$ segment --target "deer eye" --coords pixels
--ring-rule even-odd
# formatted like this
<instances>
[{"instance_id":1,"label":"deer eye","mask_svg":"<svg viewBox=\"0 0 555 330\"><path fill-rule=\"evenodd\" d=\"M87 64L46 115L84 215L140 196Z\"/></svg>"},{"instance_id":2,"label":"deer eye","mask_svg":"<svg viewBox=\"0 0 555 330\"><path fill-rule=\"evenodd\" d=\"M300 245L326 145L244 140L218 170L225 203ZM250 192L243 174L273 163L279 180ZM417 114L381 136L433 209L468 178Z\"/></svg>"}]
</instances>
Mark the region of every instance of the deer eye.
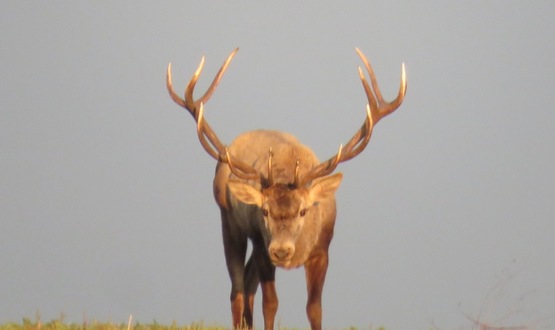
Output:
<instances>
[{"instance_id":1,"label":"deer eye","mask_svg":"<svg viewBox=\"0 0 555 330\"><path fill-rule=\"evenodd\" d=\"M262 213L264 217L267 217L268 215L268 210L266 209L262 209Z\"/></svg>"},{"instance_id":2,"label":"deer eye","mask_svg":"<svg viewBox=\"0 0 555 330\"><path fill-rule=\"evenodd\" d=\"M301 217L304 217L306 214L307 209L302 209L299 214Z\"/></svg>"}]
</instances>

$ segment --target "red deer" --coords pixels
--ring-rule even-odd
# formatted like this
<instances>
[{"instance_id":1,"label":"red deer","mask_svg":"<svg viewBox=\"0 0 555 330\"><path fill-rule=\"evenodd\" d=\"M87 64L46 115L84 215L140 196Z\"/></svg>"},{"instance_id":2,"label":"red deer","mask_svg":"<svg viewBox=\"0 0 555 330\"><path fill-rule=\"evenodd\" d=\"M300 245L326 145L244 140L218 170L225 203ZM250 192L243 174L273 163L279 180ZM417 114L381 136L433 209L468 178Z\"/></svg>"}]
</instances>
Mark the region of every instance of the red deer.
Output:
<instances>
[{"instance_id":1,"label":"red deer","mask_svg":"<svg viewBox=\"0 0 555 330\"><path fill-rule=\"evenodd\" d=\"M252 327L254 297L259 284L262 291L262 303L265 329L273 329L278 303L275 286L275 266L290 269L304 266L308 297L306 312L312 329L321 329L322 308L321 297L328 264L328 249L333 236L336 213L335 193L342 179L342 173L332 174L339 163L352 159L362 152L369 142L374 125L382 118L396 110L402 103L406 90L406 77L403 63L400 87L397 98L389 104L382 98L374 72L362 52L356 49L365 66L370 78L370 85L359 66L359 76L368 99L366 119L361 127L345 145L340 146L337 154L321 163L313 152L291 135L279 131L257 130L241 134L228 146L223 144L203 116L203 105L208 101L238 49L235 49L228 57L203 96L195 100L192 95L204 64L203 58L188 85L182 98L173 91L171 76L171 62L168 66L166 83L169 94L175 103L189 111L196 121L198 139L207 153L217 161L216 172L213 184L214 197L220 209L226 262L231 282L231 308L234 327ZM245 264L248 238L252 243L252 253Z\"/></svg>"}]
</instances>

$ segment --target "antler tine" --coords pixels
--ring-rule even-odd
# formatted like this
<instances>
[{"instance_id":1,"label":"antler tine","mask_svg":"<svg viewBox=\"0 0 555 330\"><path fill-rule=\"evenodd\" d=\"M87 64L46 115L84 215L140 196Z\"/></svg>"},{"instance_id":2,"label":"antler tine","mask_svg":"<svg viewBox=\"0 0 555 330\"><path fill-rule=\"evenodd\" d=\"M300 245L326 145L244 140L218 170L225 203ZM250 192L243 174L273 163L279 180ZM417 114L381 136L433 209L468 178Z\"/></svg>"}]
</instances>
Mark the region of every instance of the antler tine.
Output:
<instances>
[{"instance_id":1,"label":"antler tine","mask_svg":"<svg viewBox=\"0 0 555 330\"><path fill-rule=\"evenodd\" d=\"M233 158L230 154L228 148L225 148L225 161L228 165L232 173L238 177L245 180L253 180L257 182L262 183L263 182L263 178L261 174L255 170L250 168L247 171L242 168L238 168L244 165L244 163L240 161ZM235 164L236 161L239 164Z\"/></svg>"},{"instance_id":2,"label":"antler tine","mask_svg":"<svg viewBox=\"0 0 555 330\"><path fill-rule=\"evenodd\" d=\"M182 107L188 110L193 117L197 120L198 115L194 100L193 95L194 88L204 65L204 56L203 56L200 63L187 86L184 95L184 99L177 95L173 88L172 82L171 67L171 63L168 64L166 80L166 86L169 93L173 101Z\"/></svg>"},{"instance_id":3,"label":"antler tine","mask_svg":"<svg viewBox=\"0 0 555 330\"><path fill-rule=\"evenodd\" d=\"M295 167L294 178L294 183L295 187L300 187L301 185L300 176L299 178L300 162L300 158L297 158Z\"/></svg>"},{"instance_id":4,"label":"antler tine","mask_svg":"<svg viewBox=\"0 0 555 330\"><path fill-rule=\"evenodd\" d=\"M235 48L226 59L216 75L208 89L205 93L197 102L199 102L206 103L210 97L211 97L213 92L214 92L227 68L239 49L240 48Z\"/></svg>"},{"instance_id":5,"label":"antler tine","mask_svg":"<svg viewBox=\"0 0 555 330\"><path fill-rule=\"evenodd\" d=\"M208 123L205 122L204 117L204 108L203 103L200 103L198 114L196 119L197 121L197 134L200 142L203 147L208 154L214 158L218 160L222 160L222 156L220 152L216 152L214 149L215 147L218 151L223 149L227 151L227 150L215 135L212 136L208 134L214 132L210 129L206 130ZM206 139L207 134L210 142L209 143Z\"/></svg>"},{"instance_id":6,"label":"antler tine","mask_svg":"<svg viewBox=\"0 0 555 330\"><path fill-rule=\"evenodd\" d=\"M187 86L185 90L185 100L187 104L187 108L196 120L198 117L197 104L206 103L204 102L196 102L193 95L194 89L204 66L205 58L203 55L199 64Z\"/></svg>"},{"instance_id":7,"label":"antler tine","mask_svg":"<svg viewBox=\"0 0 555 330\"><path fill-rule=\"evenodd\" d=\"M315 179L321 177L331 174L336 168L339 163L343 161L342 159L343 151L343 145L340 145L338 152L335 156L331 158L326 161L321 163L315 167L309 172L299 178L298 175L298 166L296 167L295 180L295 184L297 187L301 187ZM299 160L296 164L298 165Z\"/></svg>"},{"instance_id":8,"label":"antler tine","mask_svg":"<svg viewBox=\"0 0 555 330\"><path fill-rule=\"evenodd\" d=\"M188 108L187 107L185 100L178 96L173 89L172 83L171 72L171 63L172 62L168 63L167 71L166 82L167 89L173 101L179 105L184 108Z\"/></svg>"},{"instance_id":9,"label":"antler tine","mask_svg":"<svg viewBox=\"0 0 555 330\"><path fill-rule=\"evenodd\" d=\"M271 147L270 146L268 157L268 166L267 183L268 186L272 186L274 182L273 175L272 163L273 159L273 152Z\"/></svg>"},{"instance_id":10,"label":"antler tine","mask_svg":"<svg viewBox=\"0 0 555 330\"><path fill-rule=\"evenodd\" d=\"M402 63L401 81L397 98L391 102L386 102L383 98L377 82L377 79L373 70L369 62L360 49L356 48L357 53L363 62L371 80L372 87L371 89L365 78L361 68L359 66L359 75L367 96L374 121L376 123L382 118L396 110L402 103L407 89L405 65Z\"/></svg>"}]
</instances>

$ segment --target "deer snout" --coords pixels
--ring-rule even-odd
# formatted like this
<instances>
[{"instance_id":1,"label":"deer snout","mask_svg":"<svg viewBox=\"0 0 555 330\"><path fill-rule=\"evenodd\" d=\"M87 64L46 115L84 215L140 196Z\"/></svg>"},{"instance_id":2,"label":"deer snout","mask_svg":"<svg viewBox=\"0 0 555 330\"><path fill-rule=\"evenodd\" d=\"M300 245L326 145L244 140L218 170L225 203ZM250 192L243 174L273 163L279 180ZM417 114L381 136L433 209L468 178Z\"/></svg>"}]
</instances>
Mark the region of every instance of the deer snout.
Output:
<instances>
[{"instance_id":1,"label":"deer snout","mask_svg":"<svg viewBox=\"0 0 555 330\"><path fill-rule=\"evenodd\" d=\"M295 249L294 245L292 244L283 244L285 245L274 246L270 245L269 249L269 253L271 258L273 262L278 264L281 263L285 262L291 259L293 256Z\"/></svg>"},{"instance_id":2,"label":"deer snout","mask_svg":"<svg viewBox=\"0 0 555 330\"><path fill-rule=\"evenodd\" d=\"M280 249L276 249L272 251L273 255L277 258L275 259L282 260L286 259L290 252L290 249L282 248Z\"/></svg>"}]
</instances>

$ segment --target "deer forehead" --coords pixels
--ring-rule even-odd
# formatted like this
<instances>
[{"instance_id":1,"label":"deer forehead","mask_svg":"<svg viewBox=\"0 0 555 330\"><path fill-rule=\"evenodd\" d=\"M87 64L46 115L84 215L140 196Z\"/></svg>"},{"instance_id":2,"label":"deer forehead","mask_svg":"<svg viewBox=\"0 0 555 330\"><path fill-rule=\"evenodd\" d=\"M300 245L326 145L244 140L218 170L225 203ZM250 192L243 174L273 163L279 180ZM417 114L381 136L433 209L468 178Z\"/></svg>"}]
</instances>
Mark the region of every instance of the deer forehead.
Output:
<instances>
[{"instance_id":1,"label":"deer forehead","mask_svg":"<svg viewBox=\"0 0 555 330\"><path fill-rule=\"evenodd\" d=\"M275 219L286 219L296 217L304 201L304 195L301 190L284 184L278 184L265 190L264 194L266 198L266 204L268 207L271 217Z\"/></svg>"}]
</instances>

